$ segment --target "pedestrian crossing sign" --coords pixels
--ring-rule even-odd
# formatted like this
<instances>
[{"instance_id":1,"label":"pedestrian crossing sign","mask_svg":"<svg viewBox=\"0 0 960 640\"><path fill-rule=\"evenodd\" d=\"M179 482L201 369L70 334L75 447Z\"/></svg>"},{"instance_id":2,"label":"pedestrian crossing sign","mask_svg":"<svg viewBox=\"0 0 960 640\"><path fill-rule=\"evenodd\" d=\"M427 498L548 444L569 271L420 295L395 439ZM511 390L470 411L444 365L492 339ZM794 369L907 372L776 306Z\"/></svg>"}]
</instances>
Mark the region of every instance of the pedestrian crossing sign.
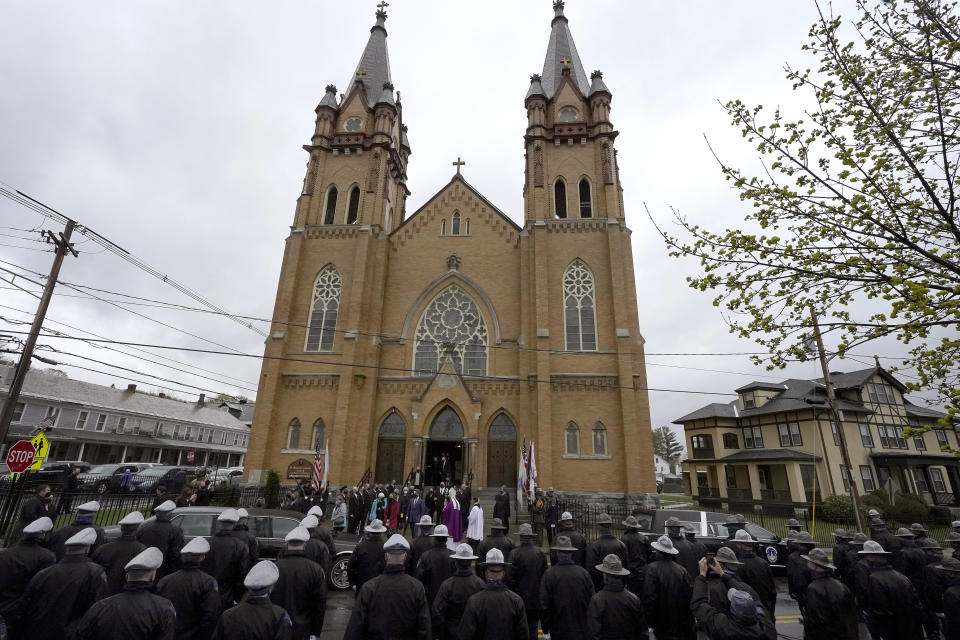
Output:
<instances>
[{"instance_id":1,"label":"pedestrian crossing sign","mask_svg":"<svg viewBox=\"0 0 960 640\"><path fill-rule=\"evenodd\" d=\"M35 451L34 462L27 468L30 470L39 470L46 458L49 450L49 442L45 434L39 433L31 441Z\"/></svg>"}]
</instances>

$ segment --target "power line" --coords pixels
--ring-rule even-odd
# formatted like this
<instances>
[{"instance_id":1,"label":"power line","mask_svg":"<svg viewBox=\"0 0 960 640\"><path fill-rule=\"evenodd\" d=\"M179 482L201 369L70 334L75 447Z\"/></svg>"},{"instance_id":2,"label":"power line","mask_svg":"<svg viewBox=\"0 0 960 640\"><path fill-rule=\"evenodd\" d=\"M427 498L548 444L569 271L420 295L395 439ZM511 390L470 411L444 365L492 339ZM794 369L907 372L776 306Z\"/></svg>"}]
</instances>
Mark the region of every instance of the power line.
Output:
<instances>
[{"instance_id":1,"label":"power line","mask_svg":"<svg viewBox=\"0 0 960 640\"><path fill-rule=\"evenodd\" d=\"M12 244L4 243L0 243L0 246L5 247L27 250L44 252L48 253L54 251L51 249L42 248L34 247L29 247Z\"/></svg>"}]
</instances>

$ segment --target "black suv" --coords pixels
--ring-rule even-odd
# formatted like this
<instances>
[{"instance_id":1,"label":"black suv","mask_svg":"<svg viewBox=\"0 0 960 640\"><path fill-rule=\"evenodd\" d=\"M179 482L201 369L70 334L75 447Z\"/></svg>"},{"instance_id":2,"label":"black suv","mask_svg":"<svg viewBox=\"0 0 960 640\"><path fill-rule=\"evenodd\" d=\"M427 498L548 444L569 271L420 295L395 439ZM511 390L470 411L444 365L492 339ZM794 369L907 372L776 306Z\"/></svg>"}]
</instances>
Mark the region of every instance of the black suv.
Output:
<instances>
[{"instance_id":1,"label":"black suv","mask_svg":"<svg viewBox=\"0 0 960 640\"><path fill-rule=\"evenodd\" d=\"M140 463L123 463L121 464L105 464L92 467L88 472L80 474L79 479L82 488L86 490L93 490L100 494L104 494L110 491L116 492L121 491L121 485L125 471L129 470L132 474L126 487L122 487L124 492L132 490L133 475L147 468L147 465Z\"/></svg>"}]
</instances>

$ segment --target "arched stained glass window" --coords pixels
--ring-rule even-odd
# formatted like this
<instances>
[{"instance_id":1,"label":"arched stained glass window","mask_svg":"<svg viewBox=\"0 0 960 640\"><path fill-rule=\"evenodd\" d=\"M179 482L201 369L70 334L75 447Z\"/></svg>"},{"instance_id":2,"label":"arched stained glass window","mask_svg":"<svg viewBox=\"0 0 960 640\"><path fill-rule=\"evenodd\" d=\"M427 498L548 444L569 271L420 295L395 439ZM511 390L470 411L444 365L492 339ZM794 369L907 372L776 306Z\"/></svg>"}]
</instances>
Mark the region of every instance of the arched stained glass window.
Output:
<instances>
[{"instance_id":1,"label":"arched stained glass window","mask_svg":"<svg viewBox=\"0 0 960 640\"><path fill-rule=\"evenodd\" d=\"M554 185L554 202L555 216L558 218L563 219L567 218L566 185L562 178L557 178Z\"/></svg>"},{"instance_id":2,"label":"arched stained glass window","mask_svg":"<svg viewBox=\"0 0 960 640\"><path fill-rule=\"evenodd\" d=\"M360 190L358 186L354 186L351 190L348 202L347 216L346 221L347 224L353 224L357 223L358 219L360 196Z\"/></svg>"},{"instance_id":3,"label":"arched stained glass window","mask_svg":"<svg viewBox=\"0 0 960 640\"><path fill-rule=\"evenodd\" d=\"M337 201L338 193L336 186L332 186L327 190L325 207L324 224L334 224Z\"/></svg>"},{"instance_id":4,"label":"arched stained glass window","mask_svg":"<svg viewBox=\"0 0 960 640\"><path fill-rule=\"evenodd\" d=\"M597 422L593 429L593 451L594 455L607 455L607 433L605 427L602 423Z\"/></svg>"},{"instance_id":5,"label":"arched stained glass window","mask_svg":"<svg viewBox=\"0 0 960 640\"><path fill-rule=\"evenodd\" d=\"M326 441L325 424L322 418L318 418L313 425L313 450L315 451L319 450L322 451L326 451Z\"/></svg>"},{"instance_id":6,"label":"arched stained glass window","mask_svg":"<svg viewBox=\"0 0 960 640\"><path fill-rule=\"evenodd\" d=\"M453 217L452 215L451 235L458 236L460 235L461 223L461 217L459 212L454 212Z\"/></svg>"},{"instance_id":7,"label":"arched stained glass window","mask_svg":"<svg viewBox=\"0 0 960 640\"><path fill-rule=\"evenodd\" d=\"M593 276L586 264L578 258L568 268L563 278L565 326L566 336L566 350L571 351L589 351L596 350L595 306L595 296Z\"/></svg>"},{"instance_id":8,"label":"arched stained glass window","mask_svg":"<svg viewBox=\"0 0 960 640\"><path fill-rule=\"evenodd\" d=\"M300 445L301 424L298 418L294 418L291 422L288 428L288 434L287 449L299 449Z\"/></svg>"},{"instance_id":9,"label":"arched stained glass window","mask_svg":"<svg viewBox=\"0 0 960 640\"><path fill-rule=\"evenodd\" d=\"M444 289L429 303L420 320L415 335L414 371L420 375L430 375L439 370L442 354L450 352L457 372L470 376L486 376L488 334L484 319L473 299L457 285L453 284Z\"/></svg>"},{"instance_id":10,"label":"arched stained glass window","mask_svg":"<svg viewBox=\"0 0 960 640\"><path fill-rule=\"evenodd\" d=\"M308 327L305 351L329 351L333 349L334 339L342 284L340 274L333 265L329 265L318 274L314 285L310 317Z\"/></svg>"},{"instance_id":11,"label":"arched stained glass window","mask_svg":"<svg viewBox=\"0 0 960 640\"><path fill-rule=\"evenodd\" d=\"M571 421L566 427L565 433L566 449L566 454L571 455L579 455L579 429L575 422Z\"/></svg>"},{"instance_id":12,"label":"arched stained glass window","mask_svg":"<svg viewBox=\"0 0 960 640\"><path fill-rule=\"evenodd\" d=\"M591 186L589 180L586 178L582 178L579 183L579 196L580 218L592 218L592 209Z\"/></svg>"}]
</instances>

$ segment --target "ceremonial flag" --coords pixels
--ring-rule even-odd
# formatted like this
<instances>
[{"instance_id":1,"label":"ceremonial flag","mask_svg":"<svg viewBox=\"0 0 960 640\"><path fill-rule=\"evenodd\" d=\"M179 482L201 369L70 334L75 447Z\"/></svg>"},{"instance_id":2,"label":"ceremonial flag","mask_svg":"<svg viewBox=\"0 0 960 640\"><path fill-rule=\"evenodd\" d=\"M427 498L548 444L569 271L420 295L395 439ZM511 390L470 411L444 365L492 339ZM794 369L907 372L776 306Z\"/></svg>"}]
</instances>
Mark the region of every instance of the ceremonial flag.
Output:
<instances>
[{"instance_id":1,"label":"ceremonial flag","mask_svg":"<svg viewBox=\"0 0 960 640\"><path fill-rule=\"evenodd\" d=\"M526 450L525 439L521 448L517 477L517 500L518 510L522 502L522 497L525 491L526 479Z\"/></svg>"},{"instance_id":2,"label":"ceremonial flag","mask_svg":"<svg viewBox=\"0 0 960 640\"><path fill-rule=\"evenodd\" d=\"M325 443L324 467L323 472L322 486L327 486L328 482L329 462L330 457L329 452L329 440L327 439Z\"/></svg>"},{"instance_id":3,"label":"ceremonial flag","mask_svg":"<svg viewBox=\"0 0 960 640\"><path fill-rule=\"evenodd\" d=\"M315 491L318 491L320 487L321 471L321 452L320 443L318 442L316 446L314 463L313 468L312 481L311 483Z\"/></svg>"},{"instance_id":4,"label":"ceremonial flag","mask_svg":"<svg viewBox=\"0 0 960 640\"><path fill-rule=\"evenodd\" d=\"M534 500L537 472L535 460L535 442L532 441L530 447L528 468L529 474L529 484L528 491L531 502Z\"/></svg>"}]
</instances>

